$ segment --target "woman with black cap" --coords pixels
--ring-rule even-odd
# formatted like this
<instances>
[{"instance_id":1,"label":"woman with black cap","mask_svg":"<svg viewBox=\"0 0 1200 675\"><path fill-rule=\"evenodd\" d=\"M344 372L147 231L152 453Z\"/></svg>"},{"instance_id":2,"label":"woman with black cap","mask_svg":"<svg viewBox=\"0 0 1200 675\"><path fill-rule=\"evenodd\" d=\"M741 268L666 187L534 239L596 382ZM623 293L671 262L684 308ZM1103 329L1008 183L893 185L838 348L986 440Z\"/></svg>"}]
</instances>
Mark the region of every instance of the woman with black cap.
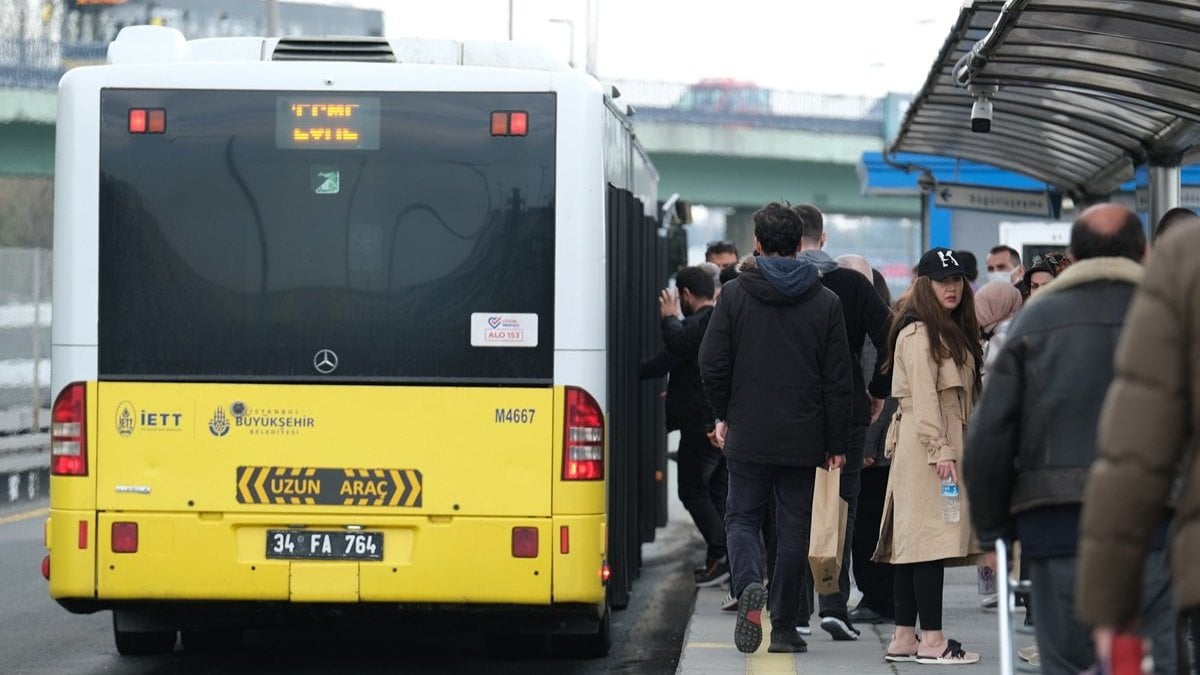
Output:
<instances>
[{"instance_id":1,"label":"woman with black cap","mask_svg":"<svg viewBox=\"0 0 1200 675\"><path fill-rule=\"evenodd\" d=\"M893 459L875 561L895 565L895 632L885 654L885 661L936 664L966 664L979 662L979 654L965 651L960 643L946 638L942 624L942 599L945 565L972 565L980 552L970 525L967 497L961 490L958 473L963 451L966 422L980 388L979 364L982 357L972 291L954 250L936 247L923 255L917 267L918 277L900 304L890 335L887 367L893 375L892 394L900 403L888 433L885 452ZM915 626L919 617L922 637L918 643Z\"/></svg>"}]
</instances>

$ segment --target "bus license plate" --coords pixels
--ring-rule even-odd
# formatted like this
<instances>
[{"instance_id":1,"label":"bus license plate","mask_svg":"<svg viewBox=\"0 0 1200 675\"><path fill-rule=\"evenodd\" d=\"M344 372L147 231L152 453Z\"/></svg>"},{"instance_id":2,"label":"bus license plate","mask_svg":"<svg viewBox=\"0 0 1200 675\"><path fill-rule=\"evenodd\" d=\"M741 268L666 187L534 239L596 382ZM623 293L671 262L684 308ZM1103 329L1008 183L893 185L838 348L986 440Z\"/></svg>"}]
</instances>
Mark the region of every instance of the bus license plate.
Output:
<instances>
[{"instance_id":1,"label":"bus license plate","mask_svg":"<svg viewBox=\"0 0 1200 675\"><path fill-rule=\"evenodd\" d=\"M383 560L383 537L381 532L355 531L322 531L291 529L289 530L268 530L266 540L266 557L280 559L362 560Z\"/></svg>"}]
</instances>

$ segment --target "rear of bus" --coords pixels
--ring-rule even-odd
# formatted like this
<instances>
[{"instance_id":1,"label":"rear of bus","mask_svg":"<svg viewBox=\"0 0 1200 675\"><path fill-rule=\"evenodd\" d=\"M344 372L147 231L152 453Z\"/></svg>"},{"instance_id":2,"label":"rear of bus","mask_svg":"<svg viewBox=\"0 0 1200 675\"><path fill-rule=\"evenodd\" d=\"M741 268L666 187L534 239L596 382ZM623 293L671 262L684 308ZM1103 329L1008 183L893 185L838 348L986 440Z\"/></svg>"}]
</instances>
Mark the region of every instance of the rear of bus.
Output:
<instances>
[{"instance_id":1,"label":"rear of bus","mask_svg":"<svg viewBox=\"0 0 1200 675\"><path fill-rule=\"evenodd\" d=\"M122 653L163 652L188 635L247 625L289 609L389 607L415 611L466 609L496 618L493 625L572 634L594 653L607 650L605 478L603 368L589 370L558 350L561 313L585 312L588 298L561 298L562 235L556 216L559 182L572 176L557 155L561 99L601 100L582 83L556 92L548 74L477 68L334 63L182 63L79 68L64 79L60 100L56 221L53 448L50 516L46 525L50 594L73 612L113 609L116 642ZM568 262L585 276L591 262Z\"/></svg>"}]
</instances>

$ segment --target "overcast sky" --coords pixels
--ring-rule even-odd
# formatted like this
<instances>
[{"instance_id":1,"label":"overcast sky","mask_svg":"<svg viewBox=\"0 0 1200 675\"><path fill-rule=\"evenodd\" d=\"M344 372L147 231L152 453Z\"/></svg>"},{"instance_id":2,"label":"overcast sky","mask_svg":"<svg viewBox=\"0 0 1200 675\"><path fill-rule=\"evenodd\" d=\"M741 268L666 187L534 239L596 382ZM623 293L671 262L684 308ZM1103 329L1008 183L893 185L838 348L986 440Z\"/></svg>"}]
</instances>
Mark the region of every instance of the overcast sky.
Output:
<instances>
[{"instance_id":1,"label":"overcast sky","mask_svg":"<svg viewBox=\"0 0 1200 675\"><path fill-rule=\"evenodd\" d=\"M890 91L917 92L956 19L963 0L745 0L717 3L677 0L596 0L600 17L597 44L598 74L605 79L636 79L688 82L707 77L731 77L771 87L816 92L880 96ZM386 35L471 39L508 39L508 0L321 0L385 10ZM550 19L565 19L574 23L574 59L582 68L585 58L587 0L512 0L514 39L543 46L564 60L570 56L571 26Z\"/></svg>"}]
</instances>

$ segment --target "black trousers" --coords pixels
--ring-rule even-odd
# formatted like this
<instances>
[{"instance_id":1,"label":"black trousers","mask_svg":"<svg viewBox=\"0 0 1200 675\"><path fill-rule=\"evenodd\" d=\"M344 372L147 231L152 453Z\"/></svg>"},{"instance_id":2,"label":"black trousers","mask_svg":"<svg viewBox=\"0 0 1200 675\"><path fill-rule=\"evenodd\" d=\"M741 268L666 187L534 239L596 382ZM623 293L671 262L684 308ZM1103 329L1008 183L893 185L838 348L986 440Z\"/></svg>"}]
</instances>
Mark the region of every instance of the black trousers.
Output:
<instances>
[{"instance_id":1,"label":"black trousers","mask_svg":"<svg viewBox=\"0 0 1200 675\"><path fill-rule=\"evenodd\" d=\"M895 624L899 627L916 627L919 617L921 630L942 630L944 575L944 560L935 560L926 562L894 565Z\"/></svg>"},{"instance_id":2,"label":"black trousers","mask_svg":"<svg viewBox=\"0 0 1200 675\"><path fill-rule=\"evenodd\" d=\"M890 466L864 468L861 477L857 516L853 531L852 552L852 568L856 584L864 596L859 604L885 617L892 617L894 613L894 572L892 564L872 562L871 558L876 548L882 518Z\"/></svg>"},{"instance_id":3,"label":"black trousers","mask_svg":"<svg viewBox=\"0 0 1200 675\"><path fill-rule=\"evenodd\" d=\"M815 468L752 464L728 459L729 488L725 522L731 572L731 593L737 598L750 583L762 583L765 575L762 533L768 502L775 502L779 536L774 567L775 573L769 584L769 603L773 631L787 631L797 626L801 568L807 565Z\"/></svg>"},{"instance_id":4,"label":"black trousers","mask_svg":"<svg viewBox=\"0 0 1200 675\"><path fill-rule=\"evenodd\" d=\"M703 431L682 431L679 444L678 461L678 495L685 508L689 513L707 545L707 557L710 562L727 556L724 518L728 487L728 474L725 459L720 449L713 447Z\"/></svg>"}]
</instances>

